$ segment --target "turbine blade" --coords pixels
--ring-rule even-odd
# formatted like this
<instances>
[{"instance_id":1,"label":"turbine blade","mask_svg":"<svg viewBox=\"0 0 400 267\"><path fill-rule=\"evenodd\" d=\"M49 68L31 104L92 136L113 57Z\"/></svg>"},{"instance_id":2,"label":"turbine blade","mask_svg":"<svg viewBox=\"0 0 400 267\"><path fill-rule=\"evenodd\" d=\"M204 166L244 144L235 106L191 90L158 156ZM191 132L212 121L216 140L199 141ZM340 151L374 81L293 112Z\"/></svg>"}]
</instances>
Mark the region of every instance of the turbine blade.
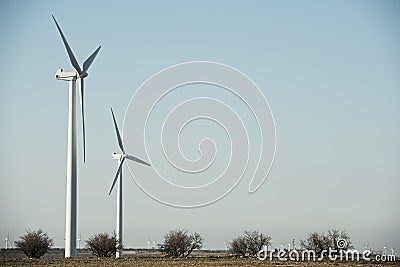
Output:
<instances>
[{"instance_id":1,"label":"turbine blade","mask_svg":"<svg viewBox=\"0 0 400 267\"><path fill-rule=\"evenodd\" d=\"M87 72L87 71L91 65L98 53L101 47L100 45L92 54L89 58L87 58L83 65L83 72Z\"/></svg>"},{"instance_id":2,"label":"turbine blade","mask_svg":"<svg viewBox=\"0 0 400 267\"><path fill-rule=\"evenodd\" d=\"M81 112L82 118L82 124L83 142L83 160L85 164L85 153L86 155L85 148L85 128L84 111L84 81L82 77L80 77L79 80L80 85L79 83L80 91L79 89L80 97Z\"/></svg>"},{"instance_id":3,"label":"turbine blade","mask_svg":"<svg viewBox=\"0 0 400 267\"><path fill-rule=\"evenodd\" d=\"M116 132L119 145L120 148L124 154L125 154L125 153L121 137L120 136L119 130L118 129L117 122L116 122L114 114L112 108L111 109L114 125Z\"/></svg>"},{"instance_id":4,"label":"turbine blade","mask_svg":"<svg viewBox=\"0 0 400 267\"><path fill-rule=\"evenodd\" d=\"M70 59L72 65L79 74L83 73L82 72L76 59L65 37L63 33L54 16L52 15L54 21L62 38L63 42L68 53L68 55Z\"/></svg>"},{"instance_id":5,"label":"turbine blade","mask_svg":"<svg viewBox=\"0 0 400 267\"><path fill-rule=\"evenodd\" d=\"M114 187L117 180L119 174L120 174L122 167L123 163L125 160L125 158L123 158L119 165L118 169L113 182L109 192L109 196L110 195Z\"/></svg>"},{"instance_id":6,"label":"turbine blade","mask_svg":"<svg viewBox=\"0 0 400 267\"><path fill-rule=\"evenodd\" d=\"M130 160L143 164L148 166L152 166L150 164L140 159L133 156L127 155L126 154L126 158L128 158Z\"/></svg>"}]
</instances>

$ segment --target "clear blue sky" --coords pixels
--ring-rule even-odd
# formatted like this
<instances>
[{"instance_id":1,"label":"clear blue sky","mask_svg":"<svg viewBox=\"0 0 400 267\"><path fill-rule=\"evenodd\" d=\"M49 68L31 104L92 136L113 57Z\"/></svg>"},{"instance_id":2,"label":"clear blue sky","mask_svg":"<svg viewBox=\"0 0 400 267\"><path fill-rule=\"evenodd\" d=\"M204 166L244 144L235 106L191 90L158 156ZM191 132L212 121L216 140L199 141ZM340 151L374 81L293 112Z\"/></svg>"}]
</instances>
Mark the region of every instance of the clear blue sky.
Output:
<instances>
[{"instance_id":1,"label":"clear blue sky","mask_svg":"<svg viewBox=\"0 0 400 267\"><path fill-rule=\"evenodd\" d=\"M202 233L206 239L205 248L224 248L224 242L248 229L257 229L271 235L274 245L286 244L292 239L304 238L309 231L336 228L348 230L356 247L361 248L368 243L375 249L382 249L385 244L400 251L400 212L398 208L400 181L400 74L400 2L393 1L263 1L248 3L236 1L182 1L141 3L130 1L103 2L95 1L2 1L0 5L0 76L2 81L0 89L1 113L0 154L0 237L5 238L8 231L14 241L28 229L44 228L53 238L57 247L63 247L65 215L66 163L68 90L66 84L54 79L56 68L72 69L51 15L57 18L80 63L101 43L102 48L91 68L86 82L87 164L79 163L78 231L84 239L99 231L113 232L115 224L115 195L107 195L117 164L108 157L117 147L109 109L113 107L120 125L131 98L140 85L153 74L171 65L194 60L215 61L235 67L253 79L269 101L276 120L278 145L275 163L268 179L256 194L247 194L248 182L243 182L225 198L213 205L197 209L180 209L162 205L143 193L129 177L125 175L125 244L129 247L145 247L148 238L160 240L169 229L184 228ZM79 134L78 157L82 158Z\"/></svg>"}]
</instances>

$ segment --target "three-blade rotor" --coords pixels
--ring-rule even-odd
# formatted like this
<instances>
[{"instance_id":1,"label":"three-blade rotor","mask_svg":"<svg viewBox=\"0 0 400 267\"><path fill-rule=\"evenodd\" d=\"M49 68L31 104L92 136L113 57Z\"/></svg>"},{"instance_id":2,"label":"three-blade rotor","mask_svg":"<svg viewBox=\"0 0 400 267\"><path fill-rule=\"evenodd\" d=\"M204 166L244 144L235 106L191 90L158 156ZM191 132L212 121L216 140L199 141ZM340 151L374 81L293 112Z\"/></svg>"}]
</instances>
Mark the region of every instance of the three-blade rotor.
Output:
<instances>
[{"instance_id":1,"label":"three-blade rotor","mask_svg":"<svg viewBox=\"0 0 400 267\"><path fill-rule=\"evenodd\" d=\"M84 157L83 155L84 163L86 158L85 143L85 133L84 110L84 84L83 79L88 76L87 72L92 63L97 55L101 47L101 45L87 58L83 64L83 68L82 71L73 53L71 48L68 43L61 29L54 16L52 15L54 21L61 36L63 42L68 54L71 63L73 67L76 71L78 75L77 76L80 90L79 91L80 99L80 103L82 119L82 123L83 145L83 151Z\"/></svg>"},{"instance_id":2,"label":"three-blade rotor","mask_svg":"<svg viewBox=\"0 0 400 267\"><path fill-rule=\"evenodd\" d=\"M113 119L114 126L116 133L118 144L122 152L123 153L118 156L122 157L120 159L120 163L118 167L117 172L114 178L112 185L110 189L109 194L111 194L122 168L123 162L124 164L125 159L128 159L144 165L151 166L150 164L140 159L130 155L127 155L125 152L122 140L114 114L112 109L111 107L111 111Z\"/></svg>"}]
</instances>

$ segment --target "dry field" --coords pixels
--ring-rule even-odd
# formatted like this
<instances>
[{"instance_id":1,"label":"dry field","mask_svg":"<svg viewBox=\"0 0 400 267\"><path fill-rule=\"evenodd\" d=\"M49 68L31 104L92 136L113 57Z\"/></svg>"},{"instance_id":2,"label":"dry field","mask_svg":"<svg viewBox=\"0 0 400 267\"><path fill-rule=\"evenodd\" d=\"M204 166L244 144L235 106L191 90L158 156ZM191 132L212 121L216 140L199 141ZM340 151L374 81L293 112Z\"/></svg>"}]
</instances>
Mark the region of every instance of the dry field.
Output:
<instances>
[{"instance_id":1,"label":"dry field","mask_svg":"<svg viewBox=\"0 0 400 267\"><path fill-rule=\"evenodd\" d=\"M87 267L120 267L139 266L148 267L152 266L157 267L182 266L203 266L207 267L216 266L238 266L242 267L259 266L318 266L337 266L341 267L350 266L359 266L364 267L375 266L400 266L400 261L393 263L363 262L342 262L338 261L334 262L305 262L281 261L277 260L271 261L268 259L263 261L253 258L238 258L228 257L224 252L212 251L196 251L193 258L177 259L162 257L160 253L156 251L152 252L140 250L132 250L124 251L124 259L118 259L111 258L105 259L100 259L94 258L92 254L87 250L78 250L78 258L68 259L63 259L63 250L59 249L52 249L44 255L42 259L28 259L21 251L15 250L10 250L6 251L2 249L0 252L0 266L5 267L34 266L39 267L43 266L64 267L82 266Z\"/></svg>"},{"instance_id":2,"label":"dry field","mask_svg":"<svg viewBox=\"0 0 400 267\"><path fill-rule=\"evenodd\" d=\"M110 259L80 258L69 259L55 258L36 259L38 260L24 258L18 259L0 258L0 266L38 266L36 267L45 266L52 266L69 267L76 266L99 267L118 267L139 266L148 267L153 266L157 267L178 266L239 266L243 267L252 266L324 266L361 266L365 267L374 266L400 266L400 262L393 263L355 262L297 262L269 261L267 260L263 262L256 259L244 258L246 259L234 258L221 258L205 257L203 258L173 259L167 258L138 258Z\"/></svg>"}]
</instances>

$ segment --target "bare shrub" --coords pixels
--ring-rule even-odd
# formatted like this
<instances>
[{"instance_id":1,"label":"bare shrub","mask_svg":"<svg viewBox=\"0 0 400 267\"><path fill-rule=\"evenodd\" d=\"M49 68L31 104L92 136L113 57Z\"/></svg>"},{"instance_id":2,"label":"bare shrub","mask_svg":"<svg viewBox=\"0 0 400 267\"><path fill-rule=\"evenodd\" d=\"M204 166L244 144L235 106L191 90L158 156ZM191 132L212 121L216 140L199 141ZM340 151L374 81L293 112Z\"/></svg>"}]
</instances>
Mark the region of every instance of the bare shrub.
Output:
<instances>
[{"instance_id":1,"label":"bare shrub","mask_svg":"<svg viewBox=\"0 0 400 267\"><path fill-rule=\"evenodd\" d=\"M172 230L164 236L164 242L158 246L169 256L174 257L187 257L191 254L193 250L197 249L201 249L204 239L199 233L195 233L189 234L187 230Z\"/></svg>"},{"instance_id":2,"label":"bare shrub","mask_svg":"<svg viewBox=\"0 0 400 267\"><path fill-rule=\"evenodd\" d=\"M319 256L324 250L327 251L330 249L339 251L341 249L345 250L353 248L353 245L351 244L349 235L344 231L340 231L336 229L330 229L325 232L321 233L315 231L310 233L309 233L308 237L304 240L300 240L300 244L303 249L312 250ZM340 239L345 240L346 246L342 247L337 246Z\"/></svg>"},{"instance_id":3,"label":"bare shrub","mask_svg":"<svg viewBox=\"0 0 400 267\"><path fill-rule=\"evenodd\" d=\"M40 229L36 231L27 230L26 234L20 237L21 239L20 241L16 241L15 243L16 247L24 252L24 254L30 258L39 258L45 254L53 244L53 240L41 229Z\"/></svg>"},{"instance_id":4,"label":"bare shrub","mask_svg":"<svg viewBox=\"0 0 400 267\"><path fill-rule=\"evenodd\" d=\"M94 255L101 258L114 256L119 245L118 239L116 237L115 233L111 235L112 234L104 233L98 233L93 236L92 236L86 241L86 246L93 254Z\"/></svg>"},{"instance_id":5,"label":"bare shrub","mask_svg":"<svg viewBox=\"0 0 400 267\"><path fill-rule=\"evenodd\" d=\"M256 256L258 252L262 249L264 245L269 247L271 244L271 237L261 233L257 230L253 231L245 231L244 234L233 239L229 246L231 252L240 256L247 256L247 255L252 257Z\"/></svg>"}]
</instances>

